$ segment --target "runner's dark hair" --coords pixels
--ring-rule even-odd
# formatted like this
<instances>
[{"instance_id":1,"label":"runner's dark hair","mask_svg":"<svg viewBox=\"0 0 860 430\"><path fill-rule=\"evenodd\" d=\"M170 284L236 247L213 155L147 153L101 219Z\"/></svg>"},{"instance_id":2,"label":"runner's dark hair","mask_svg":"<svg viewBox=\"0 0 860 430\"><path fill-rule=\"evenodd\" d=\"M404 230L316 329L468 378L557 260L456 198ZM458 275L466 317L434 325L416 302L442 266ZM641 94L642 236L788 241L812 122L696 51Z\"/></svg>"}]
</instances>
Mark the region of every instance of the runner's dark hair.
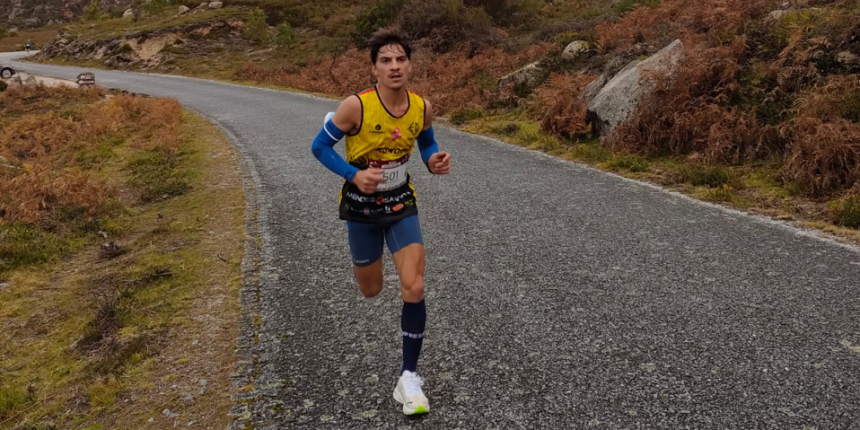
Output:
<instances>
[{"instance_id":1,"label":"runner's dark hair","mask_svg":"<svg viewBox=\"0 0 860 430\"><path fill-rule=\"evenodd\" d=\"M396 27L387 27L376 31L369 40L368 44L370 48L371 60L374 65L377 61L379 52L382 47L394 44L402 47L408 59L411 59L412 50L401 30Z\"/></svg>"}]
</instances>

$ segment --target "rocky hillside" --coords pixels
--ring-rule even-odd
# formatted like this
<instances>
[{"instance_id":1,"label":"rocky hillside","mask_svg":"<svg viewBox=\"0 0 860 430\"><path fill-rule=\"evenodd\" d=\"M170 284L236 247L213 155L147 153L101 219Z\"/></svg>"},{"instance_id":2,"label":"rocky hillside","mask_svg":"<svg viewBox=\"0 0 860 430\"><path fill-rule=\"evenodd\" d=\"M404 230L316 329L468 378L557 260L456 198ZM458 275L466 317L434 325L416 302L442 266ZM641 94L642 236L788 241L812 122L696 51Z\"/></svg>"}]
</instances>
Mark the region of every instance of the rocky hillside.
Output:
<instances>
[{"instance_id":1,"label":"rocky hillside","mask_svg":"<svg viewBox=\"0 0 860 430\"><path fill-rule=\"evenodd\" d=\"M411 89L433 100L438 115L447 114L453 121L555 152L592 144L580 158L604 160L626 153L622 167L647 171L648 160L670 159L660 183L684 183L703 188L707 199L749 206L754 187L765 187L764 204L793 216L800 213L849 225L839 208L860 213L860 0L714 0L706 3L681 0L383 0L376 2L273 0L227 0L181 8L173 2L163 16L132 23L121 19L76 25L45 49L42 57L126 69L145 69L271 85L342 96L373 83L364 40L377 28L394 24L404 29L413 42L417 75ZM782 198L803 198L814 209L786 202ZM780 187L776 196L766 187Z\"/></svg>"},{"instance_id":2,"label":"rocky hillside","mask_svg":"<svg viewBox=\"0 0 860 430\"><path fill-rule=\"evenodd\" d=\"M8 29L22 29L33 28L51 24L72 21L79 17L85 7L89 4L91 0L0 0L0 25ZM131 4L133 0L97 0L101 10L116 13L120 13Z\"/></svg>"}]
</instances>

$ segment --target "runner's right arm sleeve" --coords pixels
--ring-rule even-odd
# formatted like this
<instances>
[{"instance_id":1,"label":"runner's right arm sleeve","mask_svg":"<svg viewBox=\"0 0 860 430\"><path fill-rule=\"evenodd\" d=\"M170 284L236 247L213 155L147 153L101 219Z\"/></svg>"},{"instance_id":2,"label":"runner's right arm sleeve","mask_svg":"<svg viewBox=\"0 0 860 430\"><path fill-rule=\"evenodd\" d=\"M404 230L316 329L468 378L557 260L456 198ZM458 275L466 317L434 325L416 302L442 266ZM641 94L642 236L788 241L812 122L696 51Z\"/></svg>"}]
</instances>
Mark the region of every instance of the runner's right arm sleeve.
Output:
<instances>
[{"instance_id":1,"label":"runner's right arm sleeve","mask_svg":"<svg viewBox=\"0 0 860 430\"><path fill-rule=\"evenodd\" d=\"M335 126L332 120L328 120L315 138L312 145L312 152L317 159L326 167L333 172L351 182L355 175L360 170L349 164L333 149L334 145L344 137L345 133Z\"/></svg>"}]
</instances>

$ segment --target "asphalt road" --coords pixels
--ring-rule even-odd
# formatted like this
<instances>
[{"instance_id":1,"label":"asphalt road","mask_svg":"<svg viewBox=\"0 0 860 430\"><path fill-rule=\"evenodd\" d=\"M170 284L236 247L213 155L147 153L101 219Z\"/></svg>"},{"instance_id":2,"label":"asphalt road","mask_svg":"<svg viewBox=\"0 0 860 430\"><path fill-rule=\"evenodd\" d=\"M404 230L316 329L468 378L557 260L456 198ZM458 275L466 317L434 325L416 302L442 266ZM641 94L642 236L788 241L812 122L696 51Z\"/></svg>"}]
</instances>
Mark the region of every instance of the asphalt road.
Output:
<instances>
[{"instance_id":1,"label":"asphalt road","mask_svg":"<svg viewBox=\"0 0 860 430\"><path fill-rule=\"evenodd\" d=\"M860 429L860 253L788 226L695 202L682 196L516 147L443 128L436 133L441 146L453 154L453 174L433 178L417 162L413 168L428 257L427 287L428 331L420 366L433 412L418 420L405 418L391 396L400 364L400 298L392 264L386 264L386 289L377 299L363 300L352 277L345 227L335 214L340 180L314 160L309 145L334 102L290 93L175 77L94 71L99 84L179 100L183 105L210 118L228 132L245 161L250 227L260 235L249 240L236 388L250 384L254 389L236 397L234 428L425 429ZM58 77L74 78L81 69L18 63L21 70Z\"/></svg>"}]
</instances>

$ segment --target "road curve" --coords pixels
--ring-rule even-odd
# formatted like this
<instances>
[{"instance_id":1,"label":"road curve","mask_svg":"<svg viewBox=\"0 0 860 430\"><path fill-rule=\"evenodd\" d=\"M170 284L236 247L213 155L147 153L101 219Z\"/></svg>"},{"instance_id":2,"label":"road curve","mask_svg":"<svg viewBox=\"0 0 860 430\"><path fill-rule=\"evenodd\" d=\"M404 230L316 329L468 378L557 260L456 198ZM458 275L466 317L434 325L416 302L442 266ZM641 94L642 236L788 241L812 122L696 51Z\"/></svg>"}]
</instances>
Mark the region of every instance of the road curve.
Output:
<instances>
[{"instance_id":1,"label":"road curve","mask_svg":"<svg viewBox=\"0 0 860 430\"><path fill-rule=\"evenodd\" d=\"M245 323L240 327L239 368L234 387L252 387L236 396L232 428L285 429L575 429L844 429L860 427L860 254L856 251L785 225L696 202L682 196L520 148L444 128L436 133L442 147L454 154L453 174L447 177L432 177L418 164L413 168L428 257L427 291L428 333L420 365L433 413L415 420L403 417L391 396L400 363L400 301L393 267L387 263L385 292L373 300L363 300L352 277L345 227L335 214L340 181L313 158L309 148L326 112L335 109L336 102L290 93L187 78L96 70L99 85L175 99L226 129L245 163L251 232L242 300ZM21 71L72 79L83 69L14 62Z\"/></svg>"}]
</instances>

